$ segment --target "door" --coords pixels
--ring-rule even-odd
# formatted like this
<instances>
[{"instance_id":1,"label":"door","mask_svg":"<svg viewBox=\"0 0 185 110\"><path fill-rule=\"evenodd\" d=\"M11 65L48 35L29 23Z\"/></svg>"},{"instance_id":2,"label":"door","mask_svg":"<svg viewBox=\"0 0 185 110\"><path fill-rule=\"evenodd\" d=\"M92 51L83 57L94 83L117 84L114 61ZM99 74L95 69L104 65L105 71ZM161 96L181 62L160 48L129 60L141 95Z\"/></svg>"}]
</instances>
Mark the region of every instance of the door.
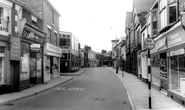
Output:
<instances>
[{"instance_id":1,"label":"door","mask_svg":"<svg viewBox=\"0 0 185 110\"><path fill-rule=\"evenodd\" d=\"M11 67L10 72L11 72L13 81L11 82L12 84L11 91L16 92L20 91L19 90L20 74L19 67L20 62L18 61L11 61L10 64L10 69Z\"/></svg>"},{"instance_id":2,"label":"door","mask_svg":"<svg viewBox=\"0 0 185 110\"><path fill-rule=\"evenodd\" d=\"M160 53L160 84L161 88L160 86L161 90L163 90L167 91L168 89L168 84L167 80L168 78L167 65L167 57L166 53L162 53L161 55Z\"/></svg>"}]
</instances>

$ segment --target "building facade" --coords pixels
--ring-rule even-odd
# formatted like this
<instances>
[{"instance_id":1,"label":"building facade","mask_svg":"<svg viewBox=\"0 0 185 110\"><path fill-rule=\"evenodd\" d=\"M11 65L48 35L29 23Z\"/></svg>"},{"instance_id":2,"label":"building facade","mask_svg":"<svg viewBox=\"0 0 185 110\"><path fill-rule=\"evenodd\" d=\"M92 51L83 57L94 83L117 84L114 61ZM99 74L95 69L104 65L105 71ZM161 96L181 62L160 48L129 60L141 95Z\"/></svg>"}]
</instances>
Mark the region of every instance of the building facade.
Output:
<instances>
[{"instance_id":1,"label":"building facade","mask_svg":"<svg viewBox=\"0 0 185 110\"><path fill-rule=\"evenodd\" d=\"M142 7L148 9L145 11L140 11L138 14L138 11L136 11L138 15L141 12L147 12L145 16L146 20L146 24L142 27L140 29L141 43L141 50L139 54L137 51L137 64L141 58L141 75L139 75L144 82L148 82L148 71L146 67L148 65L147 62L147 51L144 45L144 42L147 37L151 37L154 39L155 43L155 48L150 51L151 57L151 72L152 76L151 79L152 87L164 93L165 93L171 98L181 104L184 105L185 98L184 93L184 57L184 52L185 40L183 36L185 33L185 31L182 25L182 20L180 16L180 13L185 11L184 5L185 1L183 0L156 0L150 5L146 5L151 7L150 8ZM132 18L134 18L133 23L127 31L127 35L131 38L126 43L130 43L127 48L131 47L131 53L133 53L132 45L137 34L137 32L131 32L134 30L138 30L139 28L134 26L136 26L137 22L135 22L135 21L135 17ZM134 6L135 10L140 9L136 7L138 6L143 6L143 0L140 4L135 0ZM129 52L129 50L127 50L127 55ZM132 55L133 59L134 61L134 55ZM137 70L138 74L139 74L139 69ZM142 19L139 20L142 21Z\"/></svg>"},{"instance_id":2,"label":"building facade","mask_svg":"<svg viewBox=\"0 0 185 110\"><path fill-rule=\"evenodd\" d=\"M79 42L75 36L70 32L68 32L60 31L60 46L62 49L62 55L60 63L61 67L60 71L61 73L66 72L76 71L79 70L80 65L79 61L80 63L79 52Z\"/></svg>"},{"instance_id":3,"label":"building facade","mask_svg":"<svg viewBox=\"0 0 185 110\"><path fill-rule=\"evenodd\" d=\"M0 90L1 90L0 94L6 93L10 91L11 87L13 90L13 82L11 80L13 76L10 72L10 58L8 57L10 54L10 46L11 46L9 42L10 42L11 37L15 35L15 31L10 28L15 24L11 23L15 20L11 17L13 17L11 14L13 8L15 11L15 7L14 7L12 2L4 0L1 0L0 3L0 9L1 7L0 16L1 20L0 27ZM19 53L18 58L17 60L19 60L20 56L20 54ZM20 42L20 38L18 38L18 42Z\"/></svg>"}]
</instances>

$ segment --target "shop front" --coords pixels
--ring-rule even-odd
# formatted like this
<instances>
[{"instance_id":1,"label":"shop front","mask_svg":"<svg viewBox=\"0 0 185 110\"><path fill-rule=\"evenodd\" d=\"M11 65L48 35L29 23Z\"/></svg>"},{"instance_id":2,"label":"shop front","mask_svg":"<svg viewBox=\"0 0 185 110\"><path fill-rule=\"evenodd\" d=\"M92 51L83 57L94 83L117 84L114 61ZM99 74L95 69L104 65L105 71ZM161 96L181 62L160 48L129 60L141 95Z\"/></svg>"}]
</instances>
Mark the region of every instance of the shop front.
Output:
<instances>
[{"instance_id":1,"label":"shop front","mask_svg":"<svg viewBox=\"0 0 185 110\"><path fill-rule=\"evenodd\" d=\"M43 61L43 46L45 39L45 33L32 26L29 24L25 23L24 28L22 34L21 44L20 67L20 79L19 90L21 90L29 87L43 82L43 67L42 69Z\"/></svg>"},{"instance_id":2,"label":"shop front","mask_svg":"<svg viewBox=\"0 0 185 110\"><path fill-rule=\"evenodd\" d=\"M166 32L160 37L156 40L156 44L155 48L151 50L151 60L152 84L160 90L163 91L165 91L169 97L170 97L174 100L183 105L185 104L185 36L184 38L185 32L179 22L171 29L167 32Z\"/></svg>"},{"instance_id":3,"label":"shop front","mask_svg":"<svg viewBox=\"0 0 185 110\"><path fill-rule=\"evenodd\" d=\"M0 39L0 94L3 94L8 92L10 90L5 89L11 84L7 81L10 81L10 78L6 76L8 76L8 71L9 69L7 65L9 64L7 64L9 60L8 53L8 43L4 41L1 41ZM1 39L1 35L0 37Z\"/></svg>"},{"instance_id":4,"label":"shop front","mask_svg":"<svg viewBox=\"0 0 185 110\"><path fill-rule=\"evenodd\" d=\"M152 79L152 83L153 87L154 87L158 90L163 91L167 93L168 87L168 80L167 63L167 41L166 36L161 36L160 38L156 40L156 44L154 48L154 49L151 50L151 67Z\"/></svg>"},{"instance_id":5,"label":"shop front","mask_svg":"<svg viewBox=\"0 0 185 110\"><path fill-rule=\"evenodd\" d=\"M168 63L169 81L169 87L168 96L175 100L181 104L185 105L185 39L184 34L185 36L185 31L181 28L179 29L173 32L173 33L169 35L167 39L168 41L168 54L167 52L168 59Z\"/></svg>"},{"instance_id":6,"label":"shop front","mask_svg":"<svg viewBox=\"0 0 185 110\"><path fill-rule=\"evenodd\" d=\"M44 82L45 82L58 77L60 76L60 59L62 55L62 51L61 48L56 46L52 44L47 42L45 46L45 50L44 61Z\"/></svg>"}]
</instances>

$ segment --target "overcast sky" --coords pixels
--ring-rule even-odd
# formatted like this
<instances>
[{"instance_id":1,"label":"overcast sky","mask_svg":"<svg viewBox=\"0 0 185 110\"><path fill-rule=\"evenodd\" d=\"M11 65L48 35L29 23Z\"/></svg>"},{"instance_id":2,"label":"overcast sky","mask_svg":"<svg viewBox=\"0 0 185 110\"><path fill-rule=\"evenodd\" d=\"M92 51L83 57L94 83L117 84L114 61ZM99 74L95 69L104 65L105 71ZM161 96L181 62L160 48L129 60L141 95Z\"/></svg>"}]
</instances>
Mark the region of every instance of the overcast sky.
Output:
<instances>
[{"instance_id":1,"label":"overcast sky","mask_svg":"<svg viewBox=\"0 0 185 110\"><path fill-rule=\"evenodd\" d=\"M102 49L108 50L107 51L111 50L111 40L117 39L116 38L116 32L117 34L117 38L124 37L125 37L125 29L124 31L125 23L126 12L131 11L132 11L132 0L49 0L51 3L61 15L60 19L60 31L64 31L71 32L76 36L82 46L86 44L86 45L91 46L92 50L93 50L100 53ZM112 29L110 28L113 27Z\"/></svg>"}]
</instances>

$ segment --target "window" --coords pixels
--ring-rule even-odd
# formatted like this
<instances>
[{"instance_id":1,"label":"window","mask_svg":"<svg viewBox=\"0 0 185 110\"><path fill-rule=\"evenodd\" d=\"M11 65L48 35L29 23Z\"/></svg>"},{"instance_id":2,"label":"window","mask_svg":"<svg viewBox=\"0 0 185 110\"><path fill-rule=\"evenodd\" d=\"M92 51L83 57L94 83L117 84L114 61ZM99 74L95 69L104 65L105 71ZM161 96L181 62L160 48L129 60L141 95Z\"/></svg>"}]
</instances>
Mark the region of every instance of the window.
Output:
<instances>
[{"instance_id":1,"label":"window","mask_svg":"<svg viewBox=\"0 0 185 110\"><path fill-rule=\"evenodd\" d=\"M51 22L54 26L54 12L51 8Z\"/></svg>"},{"instance_id":2,"label":"window","mask_svg":"<svg viewBox=\"0 0 185 110\"><path fill-rule=\"evenodd\" d=\"M0 55L1 53L0 58L0 84L4 83L4 78L3 80L4 76L4 68L3 70L4 66L4 48L0 47Z\"/></svg>"},{"instance_id":3,"label":"window","mask_svg":"<svg viewBox=\"0 0 185 110\"><path fill-rule=\"evenodd\" d=\"M31 15L32 25L36 27L37 27L37 18L33 15Z\"/></svg>"},{"instance_id":4,"label":"window","mask_svg":"<svg viewBox=\"0 0 185 110\"><path fill-rule=\"evenodd\" d=\"M37 22L36 22L32 20L32 25L36 27L37 27Z\"/></svg>"},{"instance_id":5,"label":"window","mask_svg":"<svg viewBox=\"0 0 185 110\"><path fill-rule=\"evenodd\" d=\"M8 34L10 31L10 9L1 5L0 6L0 33L3 34L8 35Z\"/></svg>"},{"instance_id":6,"label":"window","mask_svg":"<svg viewBox=\"0 0 185 110\"><path fill-rule=\"evenodd\" d=\"M54 33L54 44L57 45L57 33Z\"/></svg>"},{"instance_id":7,"label":"window","mask_svg":"<svg viewBox=\"0 0 185 110\"><path fill-rule=\"evenodd\" d=\"M62 34L62 37L66 37L66 35L64 34Z\"/></svg>"},{"instance_id":8,"label":"window","mask_svg":"<svg viewBox=\"0 0 185 110\"><path fill-rule=\"evenodd\" d=\"M169 23L172 23L177 21L177 4L175 3L171 4L169 6Z\"/></svg>"},{"instance_id":9,"label":"window","mask_svg":"<svg viewBox=\"0 0 185 110\"><path fill-rule=\"evenodd\" d=\"M158 35L157 34L157 10L154 10L152 13L152 36Z\"/></svg>"},{"instance_id":10,"label":"window","mask_svg":"<svg viewBox=\"0 0 185 110\"><path fill-rule=\"evenodd\" d=\"M62 38L60 38L60 46L65 46L70 47L70 39Z\"/></svg>"},{"instance_id":11,"label":"window","mask_svg":"<svg viewBox=\"0 0 185 110\"><path fill-rule=\"evenodd\" d=\"M162 29L166 26L167 26L167 7L166 9L167 4L167 0L160 0L159 3L159 15L160 21L159 28Z\"/></svg>"},{"instance_id":12,"label":"window","mask_svg":"<svg viewBox=\"0 0 185 110\"><path fill-rule=\"evenodd\" d=\"M51 31L48 27L47 30L48 28L47 33L47 41L50 42L51 42Z\"/></svg>"}]
</instances>

